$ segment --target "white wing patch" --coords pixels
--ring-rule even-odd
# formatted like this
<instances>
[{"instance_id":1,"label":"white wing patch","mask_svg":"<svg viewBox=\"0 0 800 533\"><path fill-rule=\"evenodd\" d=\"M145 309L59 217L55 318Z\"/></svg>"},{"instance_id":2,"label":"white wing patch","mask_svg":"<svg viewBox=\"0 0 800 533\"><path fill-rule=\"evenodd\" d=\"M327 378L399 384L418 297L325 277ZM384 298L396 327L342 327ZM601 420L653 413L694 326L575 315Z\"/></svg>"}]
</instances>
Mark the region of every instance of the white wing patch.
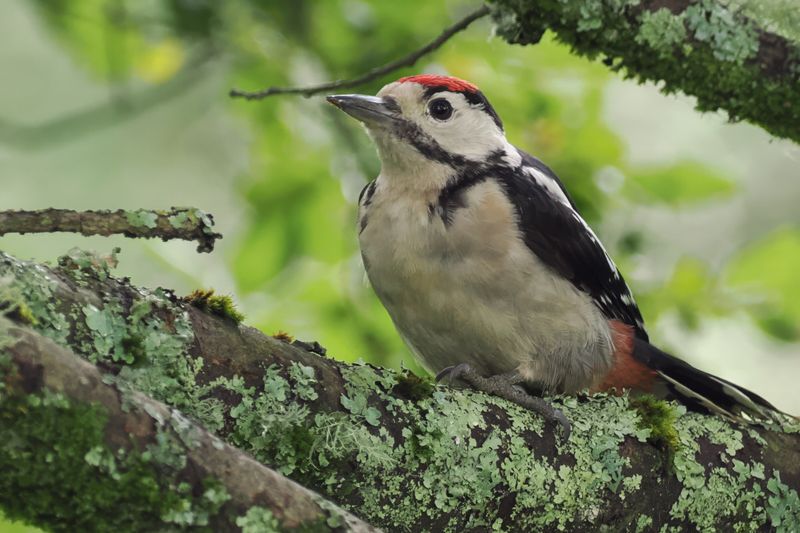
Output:
<instances>
[{"instance_id":1,"label":"white wing patch","mask_svg":"<svg viewBox=\"0 0 800 533\"><path fill-rule=\"evenodd\" d=\"M569 200L559 185L551 178L534 167L525 166L524 169L527 174L531 176L536 183L543 188L556 200L573 210ZM575 216L585 225L585 224L575 212Z\"/></svg>"}]
</instances>

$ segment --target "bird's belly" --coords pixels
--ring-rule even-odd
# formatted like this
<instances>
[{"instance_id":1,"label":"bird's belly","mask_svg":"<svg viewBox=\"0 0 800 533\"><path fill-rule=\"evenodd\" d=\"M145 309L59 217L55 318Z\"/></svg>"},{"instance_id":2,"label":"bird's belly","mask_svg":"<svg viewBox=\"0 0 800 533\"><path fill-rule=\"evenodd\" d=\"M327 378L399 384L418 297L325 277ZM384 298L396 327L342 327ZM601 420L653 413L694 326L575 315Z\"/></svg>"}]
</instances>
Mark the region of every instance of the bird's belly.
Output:
<instances>
[{"instance_id":1,"label":"bird's belly","mask_svg":"<svg viewBox=\"0 0 800 533\"><path fill-rule=\"evenodd\" d=\"M590 386L598 373L605 371L610 364L611 346L607 322L585 294L579 291L568 281L554 276L521 242L511 242L498 246L475 243L467 246L453 242L454 235L435 227L421 228L408 236L408 228L395 226L391 234L368 229L361 234L362 253L370 281L403 338L427 368L434 372L465 361L487 376L516 369L552 390L576 390Z\"/></svg>"}]
</instances>

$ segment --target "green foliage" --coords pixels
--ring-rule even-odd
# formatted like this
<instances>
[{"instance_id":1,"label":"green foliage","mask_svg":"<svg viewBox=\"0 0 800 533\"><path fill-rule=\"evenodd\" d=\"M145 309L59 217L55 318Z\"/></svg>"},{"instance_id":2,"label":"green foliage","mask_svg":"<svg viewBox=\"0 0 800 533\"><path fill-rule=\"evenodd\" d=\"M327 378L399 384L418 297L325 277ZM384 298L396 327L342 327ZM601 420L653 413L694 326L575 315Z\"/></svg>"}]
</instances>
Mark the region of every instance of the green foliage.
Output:
<instances>
[{"instance_id":1,"label":"green foliage","mask_svg":"<svg viewBox=\"0 0 800 533\"><path fill-rule=\"evenodd\" d=\"M661 203L675 207L687 207L696 202L727 198L735 192L735 186L727 179L705 166L687 162L683 162L670 167L635 171L627 184L627 193L636 200L643 202Z\"/></svg>"},{"instance_id":2,"label":"green foliage","mask_svg":"<svg viewBox=\"0 0 800 533\"><path fill-rule=\"evenodd\" d=\"M800 229L792 227L785 227L742 250L731 262L726 269L725 276L726 283L730 286L739 289L743 302L756 319L758 324L775 337L787 340L797 340L800 336L800 285L797 280L800 270Z\"/></svg>"}]
</instances>

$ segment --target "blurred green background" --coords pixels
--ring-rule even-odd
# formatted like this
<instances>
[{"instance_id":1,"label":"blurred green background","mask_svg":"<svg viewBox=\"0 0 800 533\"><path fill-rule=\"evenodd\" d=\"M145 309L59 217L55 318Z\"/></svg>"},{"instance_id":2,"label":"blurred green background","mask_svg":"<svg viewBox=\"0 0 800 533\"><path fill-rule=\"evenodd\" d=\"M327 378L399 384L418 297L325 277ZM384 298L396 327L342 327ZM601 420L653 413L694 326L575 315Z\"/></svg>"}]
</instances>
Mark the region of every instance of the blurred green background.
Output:
<instances>
[{"instance_id":1,"label":"blurred green background","mask_svg":"<svg viewBox=\"0 0 800 533\"><path fill-rule=\"evenodd\" d=\"M307 84L356 75L423 44L477 5L456 1L270 0L4 0L0 25L0 208L156 208L191 205L212 212L224 237L213 254L196 254L193 243L136 241L119 238L86 238L69 234L1 237L0 249L23 258L52 261L73 246L106 252L121 245L119 273L142 285L172 287L182 294L203 286L234 295L250 324L270 334L281 330L305 340L319 340L335 358L417 368L367 284L358 254L354 222L358 192L380 169L375 153L362 129L318 98L277 96L255 103L227 98L229 88L257 89L274 84ZM483 19L413 67L358 89L369 94L399 76L421 71L453 74L479 84L505 121L509 140L545 160L560 175L631 284L656 342L699 366L755 390L789 411L800 412L797 384L800 361L800 146L771 138L755 126L727 123L723 114L696 114L689 97L661 95L654 85L640 86L609 73L601 63L578 59L548 37L539 46L513 47L492 36L490 22Z\"/></svg>"}]
</instances>

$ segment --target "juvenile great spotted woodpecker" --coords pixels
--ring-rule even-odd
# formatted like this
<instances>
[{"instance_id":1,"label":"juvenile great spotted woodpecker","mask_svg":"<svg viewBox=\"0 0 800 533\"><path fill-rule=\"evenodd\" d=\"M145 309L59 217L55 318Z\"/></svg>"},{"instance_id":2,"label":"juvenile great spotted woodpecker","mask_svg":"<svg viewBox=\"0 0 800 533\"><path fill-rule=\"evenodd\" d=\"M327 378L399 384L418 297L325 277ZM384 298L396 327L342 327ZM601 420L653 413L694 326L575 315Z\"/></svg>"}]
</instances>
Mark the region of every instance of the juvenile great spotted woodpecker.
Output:
<instances>
[{"instance_id":1,"label":"juvenile great spotted woodpecker","mask_svg":"<svg viewBox=\"0 0 800 533\"><path fill-rule=\"evenodd\" d=\"M563 414L531 392L566 393L630 389L675 398L696 409L713 412L740 421L765 421L779 415L772 405L756 394L698 369L650 344L640 311L627 284L591 228L583 220L560 179L543 162L507 142L502 121L481 91L474 84L452 77L433 75L408 76L383 87L376 97L352 94L329 96L328 101L363 123L376 145L381 163L380 175L363 189L359 198L358 232L362 256L369 280L405 342L424 365L440 377L463 381L475 388L510 399L561 423L568 434L570 425Z\"/></svg>"}]
</instances>

